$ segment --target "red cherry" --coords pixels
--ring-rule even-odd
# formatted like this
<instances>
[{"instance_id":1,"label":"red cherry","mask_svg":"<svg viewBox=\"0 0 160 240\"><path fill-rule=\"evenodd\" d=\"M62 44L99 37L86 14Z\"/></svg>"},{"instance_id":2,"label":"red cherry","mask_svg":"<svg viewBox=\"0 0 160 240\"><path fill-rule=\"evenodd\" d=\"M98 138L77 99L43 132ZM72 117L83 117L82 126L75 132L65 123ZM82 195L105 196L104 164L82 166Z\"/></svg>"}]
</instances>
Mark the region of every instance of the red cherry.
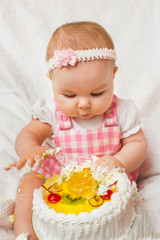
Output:
<instances>
[{"instance_id":1,"label":"red cherry","mask_svg":"<svg viewBox=\"0 0 160 240\"><path fill-rule=\"evenodd\" d=\"M109 187L117 184L118 181L115 181L113 184L109 185Z\"/></svg>"},{"instance_id":2,"label":"red cherry","mask_svg":"<svg viewBox=\"0 0 160 240\"><path fill-rule=\"evenodd\" d=\"M105 200L110 200L111 198L112 193L113 194L112 190L107 190L107 194L102 196L101 197Z\"/></svg>"},{"instance_id":3,"label":"red cherry","mask_svg":"<svg viewBox=\"0 0 160 240\"><path fill-rule=\"evenodd\" d=\"M50 195L49 193L48 200L50 203L56 203L60 201L61 200L61 196L60 195L55 193L53 194L51 193Z\"/></svg>"}]
</instances>

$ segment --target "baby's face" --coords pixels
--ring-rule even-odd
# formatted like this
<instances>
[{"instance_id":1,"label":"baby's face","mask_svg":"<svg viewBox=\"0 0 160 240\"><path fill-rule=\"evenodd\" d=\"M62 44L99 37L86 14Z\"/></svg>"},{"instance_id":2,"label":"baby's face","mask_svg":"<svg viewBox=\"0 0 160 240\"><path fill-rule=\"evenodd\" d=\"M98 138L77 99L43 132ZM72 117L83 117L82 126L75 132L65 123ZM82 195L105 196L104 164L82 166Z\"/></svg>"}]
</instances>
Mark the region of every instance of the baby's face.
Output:
<instances>
[{"instance_id":1,"label":"baby's face","mask_svg":"<svg viewBox=\"0 0 160 240\"><path fill-rule=\"evenodd\" d=\"M113 82L116 70L113 62L109 60L93 60L95 61L84 62L80 62L74 67L70 66L64 67L60 69L56 68L54 71L52 80L54 96L59 107L62 112L69 116L87 120L104 113L109 108L112 101L113 93Z\"/></svg>"}]
</instances>

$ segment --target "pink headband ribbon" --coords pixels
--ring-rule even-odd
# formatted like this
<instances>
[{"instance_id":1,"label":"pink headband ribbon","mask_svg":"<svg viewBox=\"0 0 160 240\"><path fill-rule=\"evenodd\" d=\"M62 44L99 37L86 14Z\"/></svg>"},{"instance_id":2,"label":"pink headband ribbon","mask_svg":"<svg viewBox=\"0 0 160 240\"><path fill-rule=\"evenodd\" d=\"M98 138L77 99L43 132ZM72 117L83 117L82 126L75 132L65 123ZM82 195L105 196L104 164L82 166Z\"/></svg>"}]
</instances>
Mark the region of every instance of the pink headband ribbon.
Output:
<instances>
[{"instance_id":1,"label":"pink headband ribbon","mask_svg":"<svg viewBox=\"0 0 160 240\"><path fill-rule=\"evenodd\" d=\"M54 68L61 68L68 65L75 66L77 62L84 61L89 61L99 59L107 59L111 60L115 62L116 60L116 53L114 49L102 48L98 49L98 48L94 49L80 50L75 51L71 49L63 50L55 50L54 52L54 56L51 58L49 60L47 64L48 66L48 70L49 74Z\"/></svg>"}]
</instances>

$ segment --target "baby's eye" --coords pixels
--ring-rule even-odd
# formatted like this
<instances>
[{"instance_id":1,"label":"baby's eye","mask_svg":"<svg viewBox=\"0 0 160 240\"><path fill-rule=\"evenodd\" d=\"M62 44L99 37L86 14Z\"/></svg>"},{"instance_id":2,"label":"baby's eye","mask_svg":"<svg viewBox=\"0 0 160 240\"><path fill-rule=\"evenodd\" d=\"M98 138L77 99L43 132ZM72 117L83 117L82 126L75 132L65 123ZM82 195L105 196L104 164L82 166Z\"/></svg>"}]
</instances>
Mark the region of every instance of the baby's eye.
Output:
<instances>
[{"instance_id":1,"label":"baby's eye","mask_svg":"<svg viewBox=\"0 0 160 240\"><path fill-rule=\"evenodd\" d=\"M91 93L92 96L99 96L103 94L103 92L100 92L96 93Z\"/></svg>"},{"instance_id":2,"label":"baby's eye","mask_svg":"<svg viewBox=\"0 0 160 240\"><path fill-rule=\"evenodd\" d=\"M72 95L66 94L64 94L65 97L72 98L76 96L75 94L70 94Z\"/></svg>"}]
</instances>

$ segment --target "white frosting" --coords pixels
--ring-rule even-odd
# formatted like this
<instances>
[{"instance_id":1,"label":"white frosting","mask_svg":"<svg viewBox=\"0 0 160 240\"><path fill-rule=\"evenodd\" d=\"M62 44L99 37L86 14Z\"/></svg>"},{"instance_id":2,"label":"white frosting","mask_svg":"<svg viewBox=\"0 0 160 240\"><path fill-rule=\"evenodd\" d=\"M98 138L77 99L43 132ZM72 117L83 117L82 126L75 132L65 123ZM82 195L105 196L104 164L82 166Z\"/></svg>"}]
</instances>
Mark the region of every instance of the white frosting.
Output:
<instances>
[{"instance_id":1,"label":"white frosting","mask_svg":"<svg viewBox=\"0 0 160 240\"><path fill-rule=\"evenodd\" d=\"M26 233L23 233L19 235L15 240L28 240L28 235L30 234Z\"/></svg>"},{"instance_id":2,"label":"white frosting","mask_svg":"<svg viewBox=\"0 0 160 240\"><path fill-rule=\"evenodd\" d=\"M55 156L61 152L61 148L59 147L52 149L47 150L49 149L45 150L45 151L47 155L52 157Z\"/></svg>"},{"instance_id":3,"label":"white frosting","mask_svg":"<svg viewBox=\"0 0 160 240\"><path fill-rule=\"evenodd\" d=\"M60 239L69 240L80 240L111 239L122 239L127 236L129 230L135 217L134 202L134 196L137 190L135 182L132 185L125 173L121 173L116 168L112 172L113 176L112 183L118 180L117 184L117 188L118 192L115 192L111 197L111 201L105 203L97 209L95 209L89 213L87 212L81 212L79 215L71 214L58 213L49 207L45 202L43 198L42 188L38 189L35 189L34 193L33 206L34 228L40 240L62 240Z\"/></svg>"}]
</instances>

